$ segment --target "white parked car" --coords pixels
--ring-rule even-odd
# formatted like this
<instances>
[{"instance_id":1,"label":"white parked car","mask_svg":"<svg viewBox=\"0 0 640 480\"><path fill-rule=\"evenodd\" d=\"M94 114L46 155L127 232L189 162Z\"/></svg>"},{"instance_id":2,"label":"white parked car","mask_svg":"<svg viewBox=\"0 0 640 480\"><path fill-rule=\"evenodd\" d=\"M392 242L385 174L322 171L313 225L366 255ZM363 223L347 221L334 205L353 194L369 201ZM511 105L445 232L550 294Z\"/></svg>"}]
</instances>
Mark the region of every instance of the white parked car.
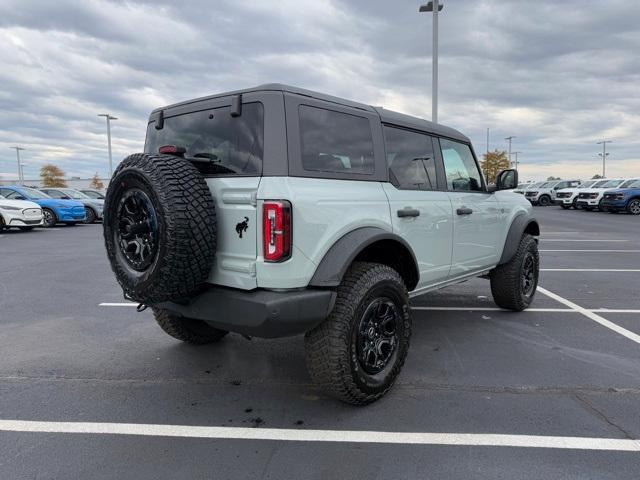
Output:
<instances>
[{"instance_id":1,"label":"white parked car","mask_svg":"<svg viewBox=\"0 0 640 480\"><path fill-rule=\"evenodd\" d=\"M555 193L554 204L559 205L564 209L569 209L572 207L578 210L577 202L579 193L585 189L590 188L596 188L608 182L608 180L589 180L582 183L576 187L560 189Z\"/></svg>"},{"instance_id":2,"label":"white parked car","mask_svg":"<svg viewBox=\"0 0 640 480\"><path fill-rule=\"evenodd\" d=\"M569 180L560 180L548 181L543 183L537 187L527 189L525 192L525 197L534 205L546 206L551 205L554 200L556 192L561 189L575 187L580 185L581 181L577 179L573 179Z\"/></svg>"},{"instance_id":3,"label":"white parked car","mask_svg":"<svg viewBox=\"0 0 640 480\"><path fill-rule=\"evenodd\" d=\"M622 185L628 182L630 183L634 182L626 179L610 179L604 183L597 186L582 190L579 192L576 204L578 208L582 208L588 211L591 211L597 208L603 210L601 203L605 192L612 189L622 188Z\"/></svg>"},{"instance_id":4,"label":"white parked car","mask_svg":"<svg viewBox=\"0 0 640 480\"><path fill-rule=\"evenodd\" d=\"M543 184L545 182L528 182L530 183L519 184L517 188L514 191L514 193L524 194L526 190L537 187Z\"/></svg>"},{"instance_id":5,"label":"white parked car","mask_svg":"<svg viewBox=\"0 0 640 480\"><path fill-rule=\"evenodd\" d=\"M6 228L15 227L21 230L30 230L37 226L41 225L43 220L43 215L40 206L32 202L20 200L10 200L0 195L0 232Z\"/></svg>"}]
</instances>

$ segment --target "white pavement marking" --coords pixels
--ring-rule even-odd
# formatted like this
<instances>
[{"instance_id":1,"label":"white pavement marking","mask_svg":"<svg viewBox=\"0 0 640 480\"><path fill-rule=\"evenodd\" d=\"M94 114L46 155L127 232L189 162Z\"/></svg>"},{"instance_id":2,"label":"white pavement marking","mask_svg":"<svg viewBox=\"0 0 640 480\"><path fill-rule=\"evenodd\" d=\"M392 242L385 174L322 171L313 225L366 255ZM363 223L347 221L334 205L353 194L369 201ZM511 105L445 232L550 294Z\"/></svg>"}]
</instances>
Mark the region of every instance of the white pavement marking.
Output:
<instances>
[{"instance_id":1,"label":"white pavement marking","mask_svg":"<svg viewBox=\"0 0 640 480\"><path fill-rule=\"evenodd\" d=\"M125 303L100 303L99 306L106 307L136 307L139 305L136 303L127 302Z\"/></svg>"},{"instance_id":2,"label":"white pavement marking","mask_svg":"<svg viewBox=\"0 0 640 480\"><path fill-rule=\"evenodd\" d=\"M636 253L640 252L640 250L626 250L604 249L540 249L539 252L591 252L614 253Z\"/></svg>"},{"instance_id":3,"label":"white pavement marking","mask_svg":"<svg viewBox=\"0 0 640 480\"><path fill-rule=\"evenodd\" d=\"M134 435L142 436L222 439L260 440L310 442L361 443L386 444L473 446L592 450L640 452L640 440L605 438L527 435L451 433L394 432L370 431L285 429L198 426L153 424L25 421L15 420L0 420L0 431L42 433Z\"/></svg>"},{"instance_id":4,"label":"white pavement marking","mask_svg":"<svg viewBox=\"0 0 640 480\"><path fill-rule=\"evenodd\" d=\"M630 331L600 316L596 313L580 306L550 291L538 286L537 291L573 309L605 327L639 344L640 344L640 335Z\"/></svg>"},{"instance_id":5,"label":"white pavement marking","mask_svg":"<svg viewBox=\"0 0 640 480\"><path fill-rule=\"evenodd\" d=\"M411 310L436 311L499 311L513 313L524 313L528 312L533 313L547 312L572 313L580 313L579 311L568 308L528 308L521 312L515 312L497 307L454 307L432 306L413 306ZM588 311L598 313L621 313L636 314L640 313L640 309L614 309L600 308L598 309L587 309Z\"/></svg>"},{"instance_id":6,"label":"white pavement marking","mask_svg":"<svg viewBox=\"0 0 640 480\"><path fill-rule=\"evenodd\" d=\"M627 242L630 240L622 240L618 239L614 240L598 239L549 239L541 238L542 241L553 242L608 242L606 243L615 242Z\"/></svg>"},{"instance_id":7,"label":"white pavement marking","mask_svg":"<svg viewBox=\"0 0 640 480\"><path fill-rule=\"evenodd\" d=\"M640 269L586 269L588 268L582 269L573 269L567 268L569 269L540 269L541 272L640 272Z\"/></svg>"}]
</instances>

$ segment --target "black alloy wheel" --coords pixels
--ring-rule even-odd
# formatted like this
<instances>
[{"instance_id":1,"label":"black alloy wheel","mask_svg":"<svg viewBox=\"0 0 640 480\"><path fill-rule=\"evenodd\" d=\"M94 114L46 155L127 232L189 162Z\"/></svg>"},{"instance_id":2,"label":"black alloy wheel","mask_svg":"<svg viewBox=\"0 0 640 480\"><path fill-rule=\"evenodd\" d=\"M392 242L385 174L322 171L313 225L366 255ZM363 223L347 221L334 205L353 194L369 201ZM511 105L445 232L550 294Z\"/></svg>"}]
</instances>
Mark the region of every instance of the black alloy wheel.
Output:
<instances>
[{"instance_id":1,"label":"black alloy wheel","mask_svg":"<svg viewBox=\"0 0 640 480\"><path fill-rule=\"evenodd\" d=\"M131 268L139 272L145 271L155 260L158 252L158 225L156 213L152 203L147 194L140 189L127 190L121 198L117 210L116 217L118 221L118 227L116 233L116 242L122 256Z\"/></svg>"},{"instance_id":2,"label":"black alloy wheel","mask_svg":"<svg viewBox=\"0 0 640 480\"><path fill-rule=\"evenodd\" d=\"M381 297L373 300L362 315L356 335L356 349L358 362L363 370L371 375L377 374L386 368L398 345L398 322L402 320L401 312L391 298Z\"/></svg>"},{"instance_id":3,"label":"black alloy wheel","mask_svg":"<svg viewBox=\"0 0 640 480\"><path fill-rule=\"evenodd\" d=\"M534 255L531 251L528 251L525 256L523 263L521 277L521 283L522 295L527 297L531 296L537 285L537 276L536 259Z\"/></svg>"}]
</instances>

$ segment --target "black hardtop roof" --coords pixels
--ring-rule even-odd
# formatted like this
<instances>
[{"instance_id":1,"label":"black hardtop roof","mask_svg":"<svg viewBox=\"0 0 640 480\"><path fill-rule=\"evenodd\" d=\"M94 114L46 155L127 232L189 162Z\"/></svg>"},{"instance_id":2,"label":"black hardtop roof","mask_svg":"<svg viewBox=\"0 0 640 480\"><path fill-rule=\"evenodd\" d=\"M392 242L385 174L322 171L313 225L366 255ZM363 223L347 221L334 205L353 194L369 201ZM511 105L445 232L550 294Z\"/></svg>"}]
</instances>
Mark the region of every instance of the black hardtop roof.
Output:
<instances>
[{"instance_id":1,"label":"black hardtop roof","mask_svg":"<svg viewBox=\"0 0 640 480\"><path fill-rule=\"evenodd\" d=\"M217 94L185 101L155 109L152 113L153 114L161 110L203 101L216 98L252 92L269 91L278 91L291 93L310 97L316 99L351 107L378 114L382 122L397 125L403 127L420 130L455 139L470 143L469 138L453 128L438 124L416 117L388 110L382 107L376 107L342 98L329 95L297 87L276 83L259 85L255 87L221 93Z\"/></svg>"}]
</instances>

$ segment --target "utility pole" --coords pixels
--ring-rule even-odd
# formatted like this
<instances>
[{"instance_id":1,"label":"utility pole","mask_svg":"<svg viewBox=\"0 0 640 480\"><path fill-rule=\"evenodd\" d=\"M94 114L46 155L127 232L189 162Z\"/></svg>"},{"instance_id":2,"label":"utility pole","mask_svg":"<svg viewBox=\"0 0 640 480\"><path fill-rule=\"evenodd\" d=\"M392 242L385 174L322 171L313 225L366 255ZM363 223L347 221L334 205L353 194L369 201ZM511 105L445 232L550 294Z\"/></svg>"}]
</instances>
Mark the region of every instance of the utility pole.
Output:
<instances>
[{"instance_id":1,"label":"utility pole","mask_svg":"<svg viewBox=\"0 0 640 480\"><path fill-rule=\"evenodd\" d=\"M516 151L512 153L515 155L515 166L516 172L518 169L519 162L518 159L518 154L519 154L523 153L520 151Z\"/></svg>"},{"instance_id":2,"label":"utility pole","mask_svg":"<svg viewBox=\"0 0 640 480\"><path fill-rule=\"evenodd\" d=\"M431 0L420 7L418 12L433 12L433 38L432 61L432 122L437 123L438 121L438 39L438 14L444 7L439 0Z\"/></svg>"},{"instance_id":3,"label":"utility pole","mask_svg":"<svg viewBox=\"0 0 640 480\"><path fill-rule=\"evenodd\" d=\"M112 155L111 139L110 124L110 120L117 120L117 117L112 116L109 114L98 114L99 117L106 117L107 127L108 146L109 166L109 178L111 178L113 174Z\"/></svg>"},{"instance_id":4,"label":"utility pole","mask_svg":"<svg viewBox=\"0 0 640 480\"><path fill-rule=\"evenodd\" d=\"M518 137L513 136L509 136L504 139L508 141L508 158L510 163L511 163L512 151L512 140Z\"/></svg>"},{"instance_id":5,"label":"utility pole","mask_svg":"<svg viewBox=\"0 0 640 480\"><path fill-rule=\"evenodd\" d=\"M17 159L18 167L18 185L22 185L24 181L22 173L21 161L20 156L20 151L24 151L26 149L18 146L14 146L16 147L9 147L16 150Z\"/></svg>"},{"instance_id":6,"label":"utility pole","mask_svg":"<svg viewBox=\"0 0 640 480\"><path fill-rule=\"evenodd\" d=\"M606 144L609 143L613 143L613 141L605 140L602 141L596 143L599 145L602 144L603 148L603 152L598 155L602 157L603 164L602 167L602 177L606 179L606 157L610 154L606 152Z\"/></svg>"},{"instance_id":7,"label":"utility pole","mask_svg":"<svg viewBox=\"0 0 640 480\"><path fill-rule=\"evenodd\" d=\"M487 156L489 153L489 128L487 128L486 141L486 150Z\"/></svg>"}]
</instances>

